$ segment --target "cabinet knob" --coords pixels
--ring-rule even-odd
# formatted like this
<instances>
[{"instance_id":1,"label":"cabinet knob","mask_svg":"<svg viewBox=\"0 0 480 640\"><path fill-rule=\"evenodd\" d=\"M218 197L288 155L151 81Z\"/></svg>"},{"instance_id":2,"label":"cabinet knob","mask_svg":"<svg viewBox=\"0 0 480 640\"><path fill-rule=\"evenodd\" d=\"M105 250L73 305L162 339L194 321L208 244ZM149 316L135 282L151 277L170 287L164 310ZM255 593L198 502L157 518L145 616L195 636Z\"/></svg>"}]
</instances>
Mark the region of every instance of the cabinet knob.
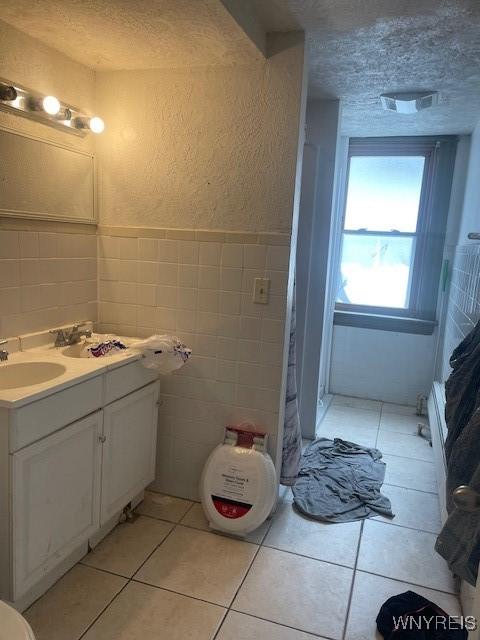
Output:
<instances>
[{"instance_id":1,"label":"cabinet knob","mask_svg":"<svg viewBox=\"0 0 480 640\"><path fill-rule=\"evenodd\" d=\"M99 442L104 443L106 440L106 436L104 435L99 435L98 438Z\"/></svg>"}]
</instances>

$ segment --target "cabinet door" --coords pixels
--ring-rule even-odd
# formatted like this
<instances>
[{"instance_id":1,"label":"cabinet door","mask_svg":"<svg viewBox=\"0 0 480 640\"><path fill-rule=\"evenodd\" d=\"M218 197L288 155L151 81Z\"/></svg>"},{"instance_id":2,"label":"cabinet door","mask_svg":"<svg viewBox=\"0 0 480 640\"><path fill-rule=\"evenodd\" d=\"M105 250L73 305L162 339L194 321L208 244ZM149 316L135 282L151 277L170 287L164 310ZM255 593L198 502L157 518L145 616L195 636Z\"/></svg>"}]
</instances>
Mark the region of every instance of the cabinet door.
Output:
<instances>
[{"instance_id":1,"label":"cabinet door","mask_svg":"<svg viewBox=\"0 0 480 640\"><path fill-rule=\"evenodd\" d=\"M155 478L155 465L159 383L156 382L111 404L104 409L104 438L102 468L101 524L105 523L148 485Z\"/></svg>"},{"instance_id":2,"label":"cabinet door","mask_svg":"<svg viewBox=\"0 0 480 640\"><path fill-rule=\"evenodd\" d=\"M17 599L80 545L99 527L101 448L100 438L102 425L102 410L71 425L11 455L12 481L14 598Z\"/></svg>"}]
</instances>

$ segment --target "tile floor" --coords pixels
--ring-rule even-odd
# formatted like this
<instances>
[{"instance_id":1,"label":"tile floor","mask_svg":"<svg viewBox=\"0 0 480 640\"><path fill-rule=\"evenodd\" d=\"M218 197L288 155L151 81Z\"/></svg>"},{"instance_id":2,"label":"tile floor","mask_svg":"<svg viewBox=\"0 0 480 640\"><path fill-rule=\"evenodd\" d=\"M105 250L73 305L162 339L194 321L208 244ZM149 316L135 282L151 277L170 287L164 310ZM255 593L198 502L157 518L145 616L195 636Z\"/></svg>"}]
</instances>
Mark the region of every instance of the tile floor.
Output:
<instances>
[{"instance_id":1,"label":"tile floor","mask_svg":"<svg viewBox=\"0 0 480 640\"><path fill-rule=\"evenodd\" d=\"M432 550L440 522L431 447L415 434L418 420L411 408L336 396L320 426L319 435L345 437L369 446L378 446L384 451L387 470L384 492L390 497L396 517L393 521L380 517L362 522L326 525L303 518L292 509L290 490L284 490L275 516L243 541L210 533L200 504L149 492L137 510L139 515L135 522L120 525L25 613L39 640L146 640L164 638L171 640L307 640L317 638L337 640L367 640L379 638L374 623L380 605L390 596L410 588L432 599L453 616L461 612L453 581L442 560Z\"/></svg>"}]
</instances>

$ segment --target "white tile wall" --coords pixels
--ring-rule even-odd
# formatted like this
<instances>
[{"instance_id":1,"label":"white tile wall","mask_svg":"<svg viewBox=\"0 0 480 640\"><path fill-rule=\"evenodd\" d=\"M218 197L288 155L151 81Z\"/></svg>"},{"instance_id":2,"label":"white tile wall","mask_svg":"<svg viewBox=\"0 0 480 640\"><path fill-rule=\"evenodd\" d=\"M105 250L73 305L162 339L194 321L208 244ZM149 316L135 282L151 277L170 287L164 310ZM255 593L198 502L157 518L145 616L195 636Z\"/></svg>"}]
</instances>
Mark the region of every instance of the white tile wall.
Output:
<instances>
[{"instance_id":1,"label":"white tile wall","mask_svg":"<svg viewBox=\"0 0 480 640\"><path fill-rule=\"evenodd\" d=\"M447 379L451 370L449 363L449 359L453 350L466 336L480 319L480 245L476 244L460 245L456 247L449 292L445 331L442 353L443 357L442 377L443 381Z\"/></svg>"},{"instance_id":2,"label":"white tile wall","mask_svg":"<svg viewBox=\"0 0 480 640\"><path fill-rule=\"evenodd\" d=\"M8 337L80 320L96 320L97 304L97 253L96 238L94 234L12 230L0 228L0 335Z\"/></svg>"},{"instance_id":3,"label":"white tile wall","mask_svg":"<svg viewBox=\"0 0 480 640\"><path fill-rule=\"evenodd\" d=\"M192 347L194 355L184 368L175 374L164 378L162 385L163 405L160 410L156 488L166 493L196 499L201 470L208 454L221 439L225 425L234 422L252 421L271 434L270 452L275 452L283 349L289 252L288 246L215 241L205 233L197 240L141 237L129 238L103 235L99 237L99 322L102 330L128 335L146 336L155 333L174 333ZM268 306L252 303L254 277L271 278L271 295Z\"/></svg>"},{"instance_id":4,"label":"white tile wall","mask_svg":"<svg viewBox=\"0 0 480 640\"><path fill-rule=\"evenodd\" d=\"M335 325L334 329L332 351L330 387L331 393L409 405L414 405L418 393L428 395L433 381L433 368L436 342L435 335L429 336L339 326Z\"/></svg>"}]
</instances>

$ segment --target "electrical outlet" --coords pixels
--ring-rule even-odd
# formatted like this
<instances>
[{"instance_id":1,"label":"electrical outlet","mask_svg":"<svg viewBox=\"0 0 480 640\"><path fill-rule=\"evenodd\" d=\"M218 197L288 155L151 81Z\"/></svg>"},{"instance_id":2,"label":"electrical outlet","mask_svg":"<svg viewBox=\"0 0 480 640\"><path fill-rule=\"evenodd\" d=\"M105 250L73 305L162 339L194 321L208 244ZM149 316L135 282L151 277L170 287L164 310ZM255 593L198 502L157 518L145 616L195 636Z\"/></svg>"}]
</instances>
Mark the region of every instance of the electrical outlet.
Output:
<instances>
[{"instance_id":1,"label":"electrical outlet","mask_svg":"<svg viewBox=\"0 0 480 640\"><path fill-rule=\"evenodd\" d=\"M270 283L270 279L266 278L254 278L253 302L257 304L268 304L269 299Z\"/></svg>"}]
</instances>

